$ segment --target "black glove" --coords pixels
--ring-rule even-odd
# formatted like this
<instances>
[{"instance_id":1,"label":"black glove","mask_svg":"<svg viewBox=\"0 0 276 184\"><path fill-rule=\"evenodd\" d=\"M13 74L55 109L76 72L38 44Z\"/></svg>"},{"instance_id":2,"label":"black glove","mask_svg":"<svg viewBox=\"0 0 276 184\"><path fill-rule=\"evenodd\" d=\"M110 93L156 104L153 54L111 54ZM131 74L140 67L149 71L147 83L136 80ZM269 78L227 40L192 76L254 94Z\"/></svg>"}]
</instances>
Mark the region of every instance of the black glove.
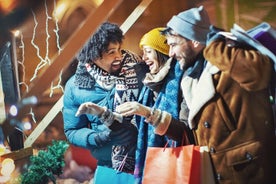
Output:
<instances>
[{"instance_id":1,"label":"black glove","mask_svg":"<svg viewBox=\"0 0 276 184\"><path fill-rule=\"evenodd\" d=\"M103 146L109 142L111 141L110 135L110 131L104 131L102 132L94 133L94 137L95 143L98 144L96 145L101 147Z\"/></svg>"}]
</instances>

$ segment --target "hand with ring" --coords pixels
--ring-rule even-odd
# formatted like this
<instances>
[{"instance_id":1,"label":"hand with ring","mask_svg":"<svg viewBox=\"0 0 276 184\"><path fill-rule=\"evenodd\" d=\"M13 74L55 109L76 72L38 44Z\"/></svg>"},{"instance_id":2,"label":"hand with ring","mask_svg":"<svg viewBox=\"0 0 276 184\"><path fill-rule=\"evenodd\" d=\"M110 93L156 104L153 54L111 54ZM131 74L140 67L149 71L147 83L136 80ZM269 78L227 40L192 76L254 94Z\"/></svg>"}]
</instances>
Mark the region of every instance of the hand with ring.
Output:
<instances>
[{"instance_id":1,"label":"hand with ring","mask_svg":"<svg viewBox=\"0 0 276 184\"><path fill-rule=\"evenodd\" d=\"M148 107L141 104L137 102L126 102L116 107L116 112L122 115L123 116L137 115L147 117L149 116L151 109Z\"/></svg>"}]
</instances>

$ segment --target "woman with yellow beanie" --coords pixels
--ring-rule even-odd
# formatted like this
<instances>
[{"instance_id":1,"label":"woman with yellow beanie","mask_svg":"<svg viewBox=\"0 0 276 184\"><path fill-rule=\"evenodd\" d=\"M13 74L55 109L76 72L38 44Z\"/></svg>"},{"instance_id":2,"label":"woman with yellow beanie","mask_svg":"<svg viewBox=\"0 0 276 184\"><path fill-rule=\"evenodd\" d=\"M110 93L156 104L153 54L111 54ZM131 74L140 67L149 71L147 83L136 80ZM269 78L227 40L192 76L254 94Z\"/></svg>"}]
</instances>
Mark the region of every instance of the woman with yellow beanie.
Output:
<instances>
[{"instance_id":1,"label":"woman with yellow beanie","mask_svg":"<svg viewBox=\"0 0 276 184\"><path fill-rule=\"evenodd\" d=\"M162 136L155 134L155 128L164 117L169 117L164 114L169 113L174 118L178 119L179 115L180 104L178 99L181 94L180 85L180 80L183 74L178 62L172 58L169 57L169 47L166 43L166 38L159 33L165 28L159 27L151 30L144 35L141 39L139 45L143 52L143 59L149 67L149 71L143 80L144 87L141 91L138 102L127 102L121 105L117 106L116 111L124 116L135 115L135 121L139 130L136 154L135 170L134 173L136 179L136 183L141 183L143 176L144 164L146 156L147 147L163 147L167 144L168 147L174 145L178 146L182 144L184 140L177 140L172 137ZM153 118L156 121L152 121ZM151 117L155 116L155 118ZM172 139L172 141L168 140Z\"/></svg>"}]
</instances>

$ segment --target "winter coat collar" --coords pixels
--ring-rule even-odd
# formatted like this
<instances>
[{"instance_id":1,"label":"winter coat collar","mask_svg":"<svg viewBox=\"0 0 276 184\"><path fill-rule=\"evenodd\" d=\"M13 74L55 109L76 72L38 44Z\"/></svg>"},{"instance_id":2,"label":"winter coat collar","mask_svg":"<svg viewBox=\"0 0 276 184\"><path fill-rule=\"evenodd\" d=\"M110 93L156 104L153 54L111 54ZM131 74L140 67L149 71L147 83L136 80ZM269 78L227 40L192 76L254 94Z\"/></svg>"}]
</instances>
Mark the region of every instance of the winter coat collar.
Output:
<instances>
[{"instance_id":1,"label":"winter coat collar","mask_svg":"<svg viewBox=\"0 0 276 184\"><path fill-rule=\"evenodd\" d=\"M194 125L193 119L197 113L198 113L202 106L212 98L215 94L215 87L213 83L212 76L213 75L219 72L219 69L215 66L214 66L210 63L208 61L200 77L199 78L194 78L189 75L184 77L182 81L181 82L181 86L183 93L184 98L186 101L188 108L190 109L188 117L188 123L191 129L195 128L195 123Z\"/></svg>"}]
</instances>

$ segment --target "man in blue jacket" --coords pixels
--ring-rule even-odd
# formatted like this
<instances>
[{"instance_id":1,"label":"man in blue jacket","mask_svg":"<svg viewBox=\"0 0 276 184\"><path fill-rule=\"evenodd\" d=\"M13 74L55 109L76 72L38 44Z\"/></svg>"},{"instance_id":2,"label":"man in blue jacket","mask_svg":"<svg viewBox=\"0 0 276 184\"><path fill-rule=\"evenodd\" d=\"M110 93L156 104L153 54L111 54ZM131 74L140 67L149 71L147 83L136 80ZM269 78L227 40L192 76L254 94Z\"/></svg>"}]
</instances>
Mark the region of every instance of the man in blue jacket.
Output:
<instances>
[{"instance_id":1,"label":"man in blue jacket","mask_svg":"<svg viewBox=\"0 0 276 184\"><path fill-rule=\"evenodd\" d=\"M141 61L140 57L128 51L121 49L123 34L119 27L114 24L105 21L88 41L77 56L79 63L75 74L66 83L64 95L64 103L63 114L65 135L70 143L90 150L93 157L98 160L98 166L104 166L130 173L134 172L134 163L137 135L137 128L134 124L130 122L131 117L123 117L113 112L117 105L127 101L136 101L138 97L139 93L140 84L133 66Z\"/></svg>"}]
</instances>

